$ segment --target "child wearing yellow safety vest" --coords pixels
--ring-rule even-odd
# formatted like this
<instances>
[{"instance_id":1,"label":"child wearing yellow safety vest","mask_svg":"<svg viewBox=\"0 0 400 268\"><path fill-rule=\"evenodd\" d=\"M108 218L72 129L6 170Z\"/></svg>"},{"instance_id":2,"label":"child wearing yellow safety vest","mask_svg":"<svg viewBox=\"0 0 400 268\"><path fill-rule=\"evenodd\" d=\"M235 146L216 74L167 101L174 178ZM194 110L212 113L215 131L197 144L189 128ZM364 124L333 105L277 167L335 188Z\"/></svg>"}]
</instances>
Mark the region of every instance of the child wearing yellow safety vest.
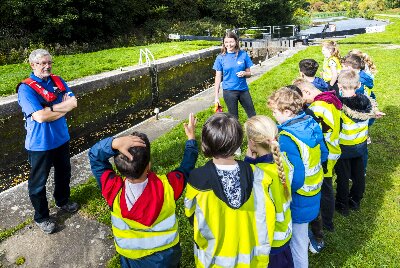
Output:
<instances>
[{"instance_id":1,"label":"child wearing yellow safety vest","mask_svg":"<svg viewBox=\"0 0 400 268\"><path fill-rule=\"evenodd\" d=\"M294 167L293 179L291 183L292 202L290 208L291 208L293 225L292 237L290 244L292 254L295 267L308 267L308 248L309 244L308 231L309 222L318 217L320 205L320 192L323 181L323 170L322 163L327 160L328 153L320 126L311 116L307 115L303 112L303 100L301 96L293 90L283 87L272 94L268 100L268 105L272 111L274 116L280 125L278 125L279 133L279 142L281 151L286 153L290 162Z\"/></svg>"},{"instance_id":2,"label":"child wearing yellow safety vest","mask_svg":"<svg viewBox=\"0 0 400 268\"><path fill-rule=\"evenodd\" d=\"M351 70L343 70L339 76L338 84L340 97L339 98L343 105L342 109L341 118L342 129L340 135L340 145L342 152L341 156L336 164L335 169L337 176L337 182L335 210L344 216L349 216L349 209L356 210L360 210L360 203L364 193L365 187L365 178L363 158L367 148L368 122L369 118L379 118L385 114L378 111L374 100L362 94L356 92L360 85L358 72ZM349 180L352 179L352 185L349 191Z\"/></svg>"},{"instance_id":3,"label":"child wearing yellow safety vest","mask_svg":"<svg viewBox=\"0 0 400 268\"><path fill-rule=\"evenodd\" d=\"M117 138L110 137L100 141L90 149L89 155L92 171L100 185L102 194L111 210L111 216L112 228L116 250L120 255L121 266L125 268L132 267L179 267L181 252L179 243L178 224L175 213L176 206L175 201L179 198L183 191L186 179L193 168L197 159L198 153L195 137L195 121L193 114L189 114L189 124L184 124L185 132L188 138L185 148L183 159L179 168L165 175L158 175L150 170L150 144L146 134L135 132L131 135ZM114 157L114 162L121 176L114 171L109 161L109 157Z\"/></svg>"},{"instance_id":4,"label":"child wearing yellow safety vest","mask_svg":"<svg viewBox=\"0 0 400 268\"><path fill-rule=\"evenodd\" d=\"M307 81L302 79L298 79L293 83L298 86L302 92L302 96L305 102L309 105L309 109L312 110L320 123L324 137L325 143L329 152L327 162L323 163L325 165L324 174L324 179L321 190L321 200L320 217L310 223L311 230L310 237L310 250L314 253L319 253L324 246L322 227L330 231L334 231L333 217L335 206L334 194L332 181L333 171L335 165L341 154L339 139L341 124L341 111L342 105L340 101L336 96L335 91L330 91L322 92Z\"/></svg>"},{"instance_id":5,"label":"child wearing yellow safety vest","mask_svg":"<svg viewBox=\"0 0 400 268\"><path fill-rule=\"evenodd\" d=\"M268 268L289 268L294 267L293 260L290 248L290 240L292 236L292 220L290 207L291 197L290 181L292 180L293 172L293 167L285 155L280 152L279 144L277 140L278 136L278 129L274 121L268 117L262 116L254 116L247 120L245 124L245 131L247 136L248 146L247 154L244 161L254 164L265 172L270 180L269 191L270 195L275 207L276 216L274 237L270 254L270 258Z\"/></svg>"},{"instance_id":6,"label":"child wearing yellow safety vest","mask_svg":"<svg viewBox=\"0 0 400 268\"><path fill-rule=\"evenodd\" d=\"M338 93L337 80L338 76L342 68L340 60L340 54L337 43L334 41L326 41L322 43L322 53L324 57L322 77L328 84L330 90L334 90Z\"/></svg>"},{"instance_id":7,"label":"child wearing yellow safety vest","mask_svg":"<svg viewBox=\"0 0 400 268\"><path fill-rule=\"evenodd\" d=\"M202 150L205 156L213 158L203 166L195 169L191 173L187 185L185 200L185 213L194 227L194 256L197 267L267 267L269 260L269 255L274 235L275 221L275 208L268 192L271 181L268 175L259 168L248 163L234 159L235 151L241 146L243 138L243 131L239 122L233 115L226 113L216 113L207 120L202 129Z\"/></svg>"}]
</instances>

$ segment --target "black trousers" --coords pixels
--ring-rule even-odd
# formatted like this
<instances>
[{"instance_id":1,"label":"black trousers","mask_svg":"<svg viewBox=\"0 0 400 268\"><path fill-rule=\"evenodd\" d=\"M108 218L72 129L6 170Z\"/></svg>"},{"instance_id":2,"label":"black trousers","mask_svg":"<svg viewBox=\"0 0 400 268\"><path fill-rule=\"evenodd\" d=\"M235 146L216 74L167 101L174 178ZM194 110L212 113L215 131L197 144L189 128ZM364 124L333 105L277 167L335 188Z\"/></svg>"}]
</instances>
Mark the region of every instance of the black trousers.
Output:
<instances>
[{"instance_id":1,"label":"black trousers","mask_svg":"<svg viewBox=\"0 0 400 268\"><path fill-rule=\"evenodd\" d=\"M28 160L31 166L30 177L29 175L28 186L29 196L35 211L34 218L35 222L41 222L49 218L49 210L46 195L46 184L51 167L54 166L54 186L55 186L53 195L57 206L62 206L67 203L70 195L70 186L71 170L69 146L69 141L59 147L48 151L28 151Z\"/></svg>"},{"instance_id":2,"label":"black trousers","mask_svg":"<svg viewBox=\"0 0 400 268\"><path fill-rule=\"evenodd\" d=\"M311 230L315 237L319 241L323 239L323 233L322 228L323 226L328 229L332 230L334 226L333 224L333 220L335 205L334 192L333 190L332 179L333 178L329 177L324 178L321 190L320 213L317 218L310 222L310 226Z\"/></svg>"},{"instance_id":3,"label":"black trousers","mask_svg":"<svg viewBox=\"0 0 400 268\"><path fill-rule=\"evenodd\" d=\"M335 170L337 178L336 202L343 206L344 208L348 208L349 198L350 198L357 203L360 203L364 193L365 189L365 176L364 169L363 156L353 158L345 159L340 158L335 166ZM350 189L349 182L350 178L352 181L352 185Z\"/></svg>"},{"instance_id":4,"label":"black trousers","mask_svg":"<svg viewBox=\"0 0 400 268\"><path fill-rule=\"evenodd\" d=\"M248 118L252 118L251 117L256 115L255 109L254 106L249 90L242 91L238 90L223 90L223 97L228 109L228 112L238 118L238 102L240 102L246 113Z\"/></svg>"}]
</instances>

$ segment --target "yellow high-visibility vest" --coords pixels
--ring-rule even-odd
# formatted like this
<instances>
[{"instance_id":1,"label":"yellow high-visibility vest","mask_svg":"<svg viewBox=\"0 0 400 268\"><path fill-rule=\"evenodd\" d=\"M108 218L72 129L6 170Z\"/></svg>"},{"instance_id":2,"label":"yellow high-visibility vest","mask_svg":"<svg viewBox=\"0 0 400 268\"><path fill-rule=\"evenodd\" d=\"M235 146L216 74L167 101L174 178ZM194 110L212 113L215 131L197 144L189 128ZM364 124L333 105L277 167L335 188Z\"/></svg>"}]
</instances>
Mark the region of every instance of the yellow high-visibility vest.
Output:
<instances>
[{"instance_id":1,"label":"yellow high-visibility vest","mask_svg":"<svg viewBox=\"0 0 400 268\"><path fill-rule=\"evenodd\" d=\"M291 199L287 200L285 197L284 188L279 178L277 165L274 163L258 163L257 166L265 172L268 177L272 178L272 182L269 188L270 196L274 204L275 208L276 217L275 228L272 246L276 248L285 245L289 241L292 236L292 220L290 206ZM290 194L291 192L291 184L293 177L293 167L287 158L285 153L282 153L283 167L284 165L286 183Z\"/></svg>"},{"instance_id":2,"label":"yellow high-visibility vest","mask_svg":"<svg viewBox=\"0 0 400 268\"><path fill-rule=\"evenodd\" d=\"M196 267L267 267L269 260L269 255L273 238L275 222L275 210L274 205L269 195L268 190L271 180L261 169L252 165L254 177L252 192L249 198L240 208L234 209L230 207L224 202L217 197L212 189L202 190L196 189L189 182L187 185L185 200L185 212L186 216L190 217L194 214L194 240L196 244L194 248Z\"/></svg>"},{"instance_id":3,"label":"yellow high-visibility vest","mask_svg":"<svg viewBox=\"0 0 400 268\"><path fill-rule=\"evenodd\" d=\"M340 144L345 145L356 145L361 143L367 140L368 136L368 119L366 120L361 121L357 122L354 121L343 112L342 112L341 116L342 122L342 129L340 135Z\"/></svg>"},{"instance_id":4,"label":"yellow high-visibility vest","mask_svg":"<svg viewBox=\"0 0 400 268\"><path fill-rule=\"evenodd\" d=\"M157 175L163 184L164 190L164 202L158 218L151 226L147 226L135 221L122 217L121 212L120 204L119 204L122 191L122 187L115 199L113 205L113 210L111 213L112 228L116 250L120 254L125 257L133 259L138 259L169 248L179 243L178 224L175 213L176 204L175 203L173 189L169 183L167 177L164 175Z\"/></svg>"},{"instance_id":5,"label":"yellow high-visibility vest","mask_svg":"<svg viewBox=\"0 0 400 268\"><path fill-rule=\"evenodd\" d=\"M320 192L323 179L323 169L321 163L321 152L319 144L312 148L287 131L284 130L280 132L280 135L285 135L291 138L296 144L299 150L305 169L305 180L303 186L295 192L301 195L306 196L314 196Z\"/></svg>"},{"instance_id":6,"label":"yellow high-visibility vest","mask_svg":"<svg viewBox=\"0 0 400 268\"><path fill-rule=\"evenodd\" d=\"M340 120L341 116L341 111L336 108L333 104L328 103L324 101L314 101L309 107L314 113L317 117L322 119L322 121L330 127L329 131L323 134L329 152L328 157L327 168L327 172L323 175L326 177L332 177L333 169L335 165L341 154L341 150L339 140L341 124Z\"/></svg>"},{"instance_id":7,"label":"yellow high-visibility vest","mask_svg":"<svg viewBox=\"0 0 400 268\"><path fill-rule=\"evenodd\" d=\"M327 82L331 81L332 77L332 72L330 67L329 64L329 63L332 59L336 64L337 73L339 74L342 69L341 63L340 62L338 58L334 56L330 56L332 57L326 58L324 59L323 66L323 79Z\"/></svg>"}]
</instances>

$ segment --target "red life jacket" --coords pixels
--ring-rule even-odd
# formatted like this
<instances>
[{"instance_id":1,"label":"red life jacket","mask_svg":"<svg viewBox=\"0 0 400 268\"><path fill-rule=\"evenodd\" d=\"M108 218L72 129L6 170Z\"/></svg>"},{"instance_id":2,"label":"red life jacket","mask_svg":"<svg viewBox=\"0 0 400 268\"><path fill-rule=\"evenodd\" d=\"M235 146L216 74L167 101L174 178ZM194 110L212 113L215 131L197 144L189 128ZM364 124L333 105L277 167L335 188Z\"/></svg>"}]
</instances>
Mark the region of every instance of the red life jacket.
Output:
<instances>
[{"instance_id":1,"label":"red life jacket","mask_svg":"<svg viewBox=\"0 0 400 268\"><path fill-rule=\"evenodd\" d=\"M37 93L44 98L46 102L52 102L57 99L58 94L64 92L66 89L59 76L53 75L55 74L50 74L50 77L54 84L56 85L57 89L54 93L48 91L36 81L31 78L27 78L17 85L16 92L18 93L19 86L22 84L26 84L27 85L36 91L36 93Z\"/></svg>"}]
</instances>

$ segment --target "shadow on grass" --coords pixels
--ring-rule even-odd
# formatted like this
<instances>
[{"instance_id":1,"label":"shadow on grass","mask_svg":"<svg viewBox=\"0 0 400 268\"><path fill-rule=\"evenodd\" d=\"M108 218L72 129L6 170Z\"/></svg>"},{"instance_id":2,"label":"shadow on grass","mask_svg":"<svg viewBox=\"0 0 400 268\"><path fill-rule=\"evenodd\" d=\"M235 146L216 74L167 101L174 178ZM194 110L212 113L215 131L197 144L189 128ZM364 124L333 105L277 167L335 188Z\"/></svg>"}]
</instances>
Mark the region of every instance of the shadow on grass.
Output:
<instances>
[{"instance_id":1,"label":"shadow on grass","mask_svg":"<svg viewBox=\"0 0 400 268\"><path fill-rule=\"evenodd\" d=\"M374 259L374 256L363 256L363 249L373 237L377 229L381 229L379 224L385 224L378 221L378 214L388 214L392 211L381 211L383 202L385 196L393 194L393 175L400 163L400 155L398 134L400 130L399 124L393 122L394 118L400 118L400 111L398 107L394 106L388 106L384 109L387 115L385 118L377 120L370 130L370 135L373 143L369 145L369 158L368 169L366 179L366 188L364 197L361 204L361 210L358 212L352 212L350 216L345 218L336 213L334 218L335 228L335 233L326 233L326 247L319 255L313 255L310 259L310 267L332 267L355 266L364 267L358 263L351 263L357 259L357 257L347 263L348 259L356 255L362 255L362 263L368 263L375 267L382 267L389 264L385 263L375 263L383 260L382 258ZM383 238L390 236L390 233L382 233ZM373 251L381 250L385 251L385 249L377 249ZM390 257L390 252L385 253Z\"/></svg>"}]
</instances>

